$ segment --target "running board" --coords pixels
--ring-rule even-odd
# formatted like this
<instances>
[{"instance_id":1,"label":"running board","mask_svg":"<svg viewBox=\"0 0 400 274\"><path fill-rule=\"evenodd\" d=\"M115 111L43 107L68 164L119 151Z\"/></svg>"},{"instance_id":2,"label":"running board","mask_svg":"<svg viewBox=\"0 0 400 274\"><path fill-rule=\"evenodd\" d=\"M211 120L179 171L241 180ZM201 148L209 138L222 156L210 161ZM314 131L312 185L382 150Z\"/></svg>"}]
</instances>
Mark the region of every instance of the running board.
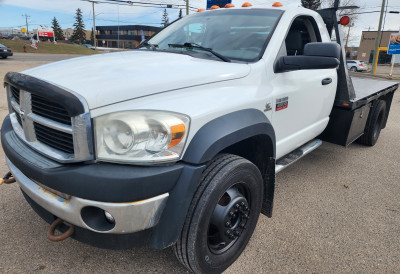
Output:
<instances>
[{"instance_id":1,"label":"running board","mask_svg":"<svg viewBox=\"0 0 400 274\"><path fill-rule=\"evenodd\" d=\"M278 173L284 169L297 161L317 148L322 145L322 141L318 139L316 139L291 152L280 159L276 161L275 173Z\"/></svg>"}]
</instances>

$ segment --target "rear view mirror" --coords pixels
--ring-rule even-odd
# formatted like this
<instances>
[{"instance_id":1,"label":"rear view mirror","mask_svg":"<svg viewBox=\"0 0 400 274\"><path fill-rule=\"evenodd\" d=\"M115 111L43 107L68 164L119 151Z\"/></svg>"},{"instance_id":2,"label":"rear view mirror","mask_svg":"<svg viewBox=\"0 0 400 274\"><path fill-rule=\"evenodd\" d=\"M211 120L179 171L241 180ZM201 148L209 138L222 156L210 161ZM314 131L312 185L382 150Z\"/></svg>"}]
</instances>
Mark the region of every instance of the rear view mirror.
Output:
<instances>
[{"instance_id":1,"label":"rear view mirror","mask_svg":"<svg viewBox=\"0 0 400 274\"><path fill-rule=\"evenodd\" d=\"M327 43L310 43L305 45L304 51L304 55L296 56L283 56L278 59L275 64L274 69L275 73L279 73L298 70L323 69L328 69L337 68L340 63L340 48L339 44L332 42Z\"/></svg>"}]
</instances>

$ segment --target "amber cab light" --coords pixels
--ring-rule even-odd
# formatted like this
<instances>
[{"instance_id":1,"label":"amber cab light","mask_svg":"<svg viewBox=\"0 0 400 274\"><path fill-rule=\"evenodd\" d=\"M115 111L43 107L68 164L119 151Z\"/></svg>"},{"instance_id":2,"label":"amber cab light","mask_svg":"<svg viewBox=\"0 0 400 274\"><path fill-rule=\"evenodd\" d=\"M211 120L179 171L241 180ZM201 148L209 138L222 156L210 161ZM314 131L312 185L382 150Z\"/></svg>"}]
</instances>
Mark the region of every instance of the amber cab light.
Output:
<instances>
[{"instance_id":1,"label":"amber cab light","mask_svg":"<svg viewBox=\"0 0 400 274\"><path fill-rule=\"evenodd\" d=\"M235 7L235 5L231 3L226 4L224 7L227 8L231 8Z\"/></svg>"},{"instance_id":2,"label":"amber cab light","mask_svg":"<svg viewBox=\"0 0 400 274\"><path fill-rule=\"evenodd\" d=\"M246 3L243 3L242 7L251 7L252 5L252 4L248 2L244 2Z\"/></svg>"},{"instance_id":3,"label":"amber cab light","mask_svg":"<svg viewBox=\"0 0 400 274\"><path fill-rule=\"evenodd\" d=\"M220 7L216 5L214 5L210 7L210 10L219 9Z\"/></svg>"},{"instance_id":4,"label":"amber cab light","mask_svg":"<svg viewBox=\"0 0 400 274\"><path fill-rule=\"evenodd\" d=\"M283 5L279 2L275 2L275 4L274 2L272 6L275 7L282 7Z\"/></svg>"},{"instance_id":5,"label":"amber cab light","mask_svg":"<svg viewBox=\"0 0 400 274\"><path fill-rule=\"evenodd\" d=\"M206 10L203 9L198 9L197 12L202 12Z\"/></svg>"}]
</instances>

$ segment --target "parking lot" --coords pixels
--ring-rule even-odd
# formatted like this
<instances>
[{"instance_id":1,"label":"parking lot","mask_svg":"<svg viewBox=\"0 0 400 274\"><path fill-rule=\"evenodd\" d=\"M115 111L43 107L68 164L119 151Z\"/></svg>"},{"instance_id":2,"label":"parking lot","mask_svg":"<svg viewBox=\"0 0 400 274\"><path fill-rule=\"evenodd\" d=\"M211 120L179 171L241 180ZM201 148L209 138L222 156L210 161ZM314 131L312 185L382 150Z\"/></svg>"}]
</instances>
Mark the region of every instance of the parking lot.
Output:
<instances>
[{"instance_id":1,"label":"parking lot","mask_svg":"<svg viewBox=\"0 0 400 274\"><path fill-rule=\"evenodd\" d=\"M325 143L318 149L281 173L277 175L277 184L275 196L274 215L272 219L261 216L251 241L242 255L226 272L231 273L267 273L271 272L294 273L300 272L327 273L400 273L400 100L400 93L396 92L387 127L382 133L376 146L369 148L354 144L347 148ZM111 272L116 273L136 272L145 273L183 273L187 272L175 258L172 249L156 250L145 248L121 251L99 249L82 244L71 239L58 243L49 242L46 236L49 225L40 219L27 203L19 190L17 184L0 186L0 272L19 273L39 271L45 272L76 273L92 272L101 273ZM0 80L7 71L18 71L59 60L74 57L65 55L31 55L15 54L14 58L0 61ZM4 86L0 86L0 116L1 122L8 113ZM0 149L0 175L4 174L8 171L4 158L4 153Z\"/></svg>"}]
</instances>

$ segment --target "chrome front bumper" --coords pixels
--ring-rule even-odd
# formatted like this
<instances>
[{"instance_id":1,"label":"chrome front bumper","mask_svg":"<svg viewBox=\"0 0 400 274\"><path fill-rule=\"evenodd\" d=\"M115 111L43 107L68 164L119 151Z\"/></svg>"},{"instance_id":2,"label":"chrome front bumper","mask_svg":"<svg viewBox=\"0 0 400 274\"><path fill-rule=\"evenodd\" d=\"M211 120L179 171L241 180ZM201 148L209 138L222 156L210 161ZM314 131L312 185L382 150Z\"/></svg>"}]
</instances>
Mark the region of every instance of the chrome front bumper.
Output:
<instances>
[{"instance_id":1,"label":"chrome front bumper","mask_svg":"<svg viewBox=\"0 0 400 274\"><path fill-rule=\"evenodd\" d=\"M131 233L147 229L157 225L167 202L169 194L167 193L145 200L127 203L110 203L88 200L72 196L66 199L44 188L27 177L6 157L7 164L21 189L34 201L46 210L56 216L71 224L99 233L107 233L120 234ZM115 220L115 225L109 229L97 229L87 224L82 217L82 209L89 207L106 211L112 215Z\"/></svg>"}]
</instances>

